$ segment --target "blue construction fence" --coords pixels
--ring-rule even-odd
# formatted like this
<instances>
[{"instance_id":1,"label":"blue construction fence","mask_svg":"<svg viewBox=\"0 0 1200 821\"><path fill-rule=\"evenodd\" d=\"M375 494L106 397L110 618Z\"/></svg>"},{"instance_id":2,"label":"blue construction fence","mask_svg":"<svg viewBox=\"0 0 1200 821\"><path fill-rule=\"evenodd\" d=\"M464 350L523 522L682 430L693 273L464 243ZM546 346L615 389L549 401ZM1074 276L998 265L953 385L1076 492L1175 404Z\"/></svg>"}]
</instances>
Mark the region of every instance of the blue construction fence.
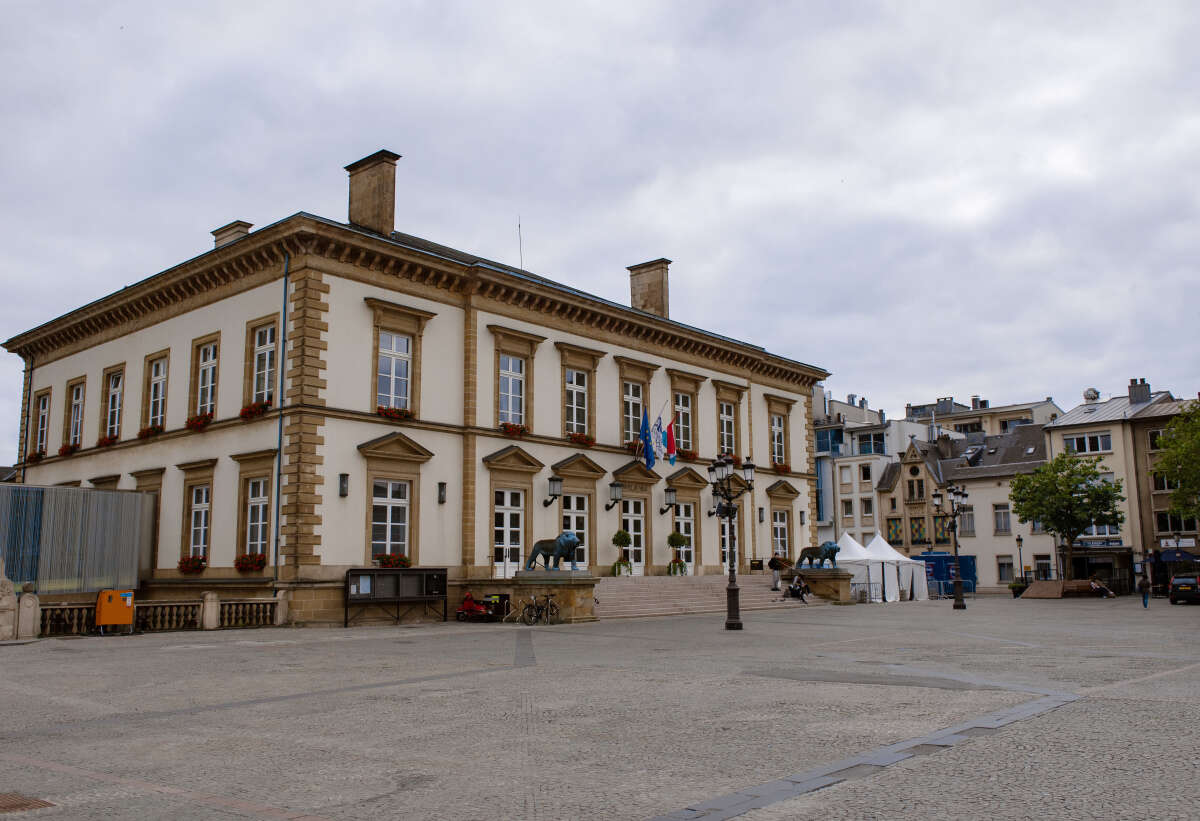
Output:
<instances>
[{"instance_id":1,"label":"blue construction fence","mask_svg":"<svg viewBox=\"0 0 1200 821\"><path fill-rule=\"evenodd\" d=\"M956 578L955 559L954 554L944 551L927 551L910 557L925 562L926 576L931 597L945 597L953 594L953 586ZM977 585L976 557L972 555L964 555L960 554L958 558L958 566L961 570L964 593L975 594Z\"/></svg>"}]
</instances>

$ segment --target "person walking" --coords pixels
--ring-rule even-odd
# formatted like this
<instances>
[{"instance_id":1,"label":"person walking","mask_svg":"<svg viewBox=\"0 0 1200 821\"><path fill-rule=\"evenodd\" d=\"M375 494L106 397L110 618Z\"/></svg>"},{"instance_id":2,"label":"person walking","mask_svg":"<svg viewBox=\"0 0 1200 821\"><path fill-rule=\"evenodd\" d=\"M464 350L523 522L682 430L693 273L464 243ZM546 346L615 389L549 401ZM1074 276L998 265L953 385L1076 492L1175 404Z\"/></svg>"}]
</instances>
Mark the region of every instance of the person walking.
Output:
<instances>
[{"instance_id":1,"label":"person walking","mask_svg":"<svg viewBox=\"0 0 1200 821\"><path fill-rule=\"evenodd\" d=\"M1151 586L1147 577L1144 574L1138 582L1137 588L1142 597L1143 607L1147 609L1151 590Z\"/></svg>"},{"instance_id":2,"label":"person walking","mask_svg":"<svg viewBox=\"0 0 1200 821\"><path fill-rule=\"evenodd\" d=\"M781 591L781 571L784 565L777 550L769 561L768 567L772 572L773 582L772 591Z\"/></svg>"}]
</instances>

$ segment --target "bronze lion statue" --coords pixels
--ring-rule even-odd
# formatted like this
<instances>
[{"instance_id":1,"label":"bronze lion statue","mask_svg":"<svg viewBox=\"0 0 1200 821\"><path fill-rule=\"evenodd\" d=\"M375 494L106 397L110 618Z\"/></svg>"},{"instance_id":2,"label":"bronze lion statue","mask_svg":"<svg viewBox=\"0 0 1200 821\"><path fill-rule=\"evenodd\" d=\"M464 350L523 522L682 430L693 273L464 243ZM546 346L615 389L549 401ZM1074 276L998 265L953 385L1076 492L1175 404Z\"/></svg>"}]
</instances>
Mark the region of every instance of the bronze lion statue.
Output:
<instances>
[{"instance_id":1,"label":"bronze lion statue","mask_svg":"<svg viewBox=\"0 0 1200 821\"><path fill-rule=\"evenodd\" d=\"M525 570L535 570L536 561L540 556L546 569L558 570L563 559L570 560L570 570L578 570L575 559L575 552L580 543L578 537L572 532L564 531L557 538L539 540L535 543L525 566ZM550 559L553 559L553 568L550 567Z\"/></svg>"},{"instance_id":2,"label":"bronze lion statue","mask_svg":"<svg viewBox=\"0 0 1200 821\"><path fill-rule=\"evenodd\" d=\"M836 569L836 554L840 551L840 547L834 542L828 541L817 547L805 547L801 552L797 567L808 559L810 569L816 561L816 567L823 567L826 558L830 561L832 567Z\"/></svg>"}]
</instances>

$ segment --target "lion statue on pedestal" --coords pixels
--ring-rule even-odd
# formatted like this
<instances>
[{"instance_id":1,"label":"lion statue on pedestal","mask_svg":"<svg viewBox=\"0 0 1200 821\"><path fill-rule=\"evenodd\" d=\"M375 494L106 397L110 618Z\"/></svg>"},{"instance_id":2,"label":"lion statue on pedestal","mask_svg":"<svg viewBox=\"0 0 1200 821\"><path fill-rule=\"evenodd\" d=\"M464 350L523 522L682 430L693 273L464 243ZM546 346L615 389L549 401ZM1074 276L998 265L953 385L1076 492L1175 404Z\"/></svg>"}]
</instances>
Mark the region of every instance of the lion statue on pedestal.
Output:
<instances>
[{"instance_id":1,"label":"lion statue on pedestal","mask_svg":"<svg viewBox=\"0 0 1200 821\"><path fill-rule=\"evenodd\" d=\"M578 538L573 532L564 531L557 538L539 540L535 543L525 566L525 570L535 570L536 561L540 556L546 569L560 570L560 562L564 559L570 560L570 570L577 570L575 555L576 548L581 544ZM553 558L553 568L549 565Z\"/></svg>"}]
</instances>

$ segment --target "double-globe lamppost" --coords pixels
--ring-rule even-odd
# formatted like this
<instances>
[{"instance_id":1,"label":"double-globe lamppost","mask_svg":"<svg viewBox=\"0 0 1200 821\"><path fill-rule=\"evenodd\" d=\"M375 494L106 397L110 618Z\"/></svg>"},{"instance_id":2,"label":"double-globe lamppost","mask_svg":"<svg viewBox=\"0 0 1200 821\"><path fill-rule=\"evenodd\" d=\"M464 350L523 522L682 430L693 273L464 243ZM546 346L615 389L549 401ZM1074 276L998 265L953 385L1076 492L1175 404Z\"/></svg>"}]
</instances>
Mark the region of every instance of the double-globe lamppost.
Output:
<instances>
[{"instance_id":1,"label":"double-globe lamppost","mask_svg":"<svg viewBox=\"0 0 1200 821\"><path fill-rule=\"evenodd\" d=\"M719 456L709 465L707 472L716 506L716 515L726 520L728 538L726 548L729 578L727 589L727 614L725 630L741 630L743 626L740 616L739 590L736 579L737 557L735 519L738 511L734 500L753 488L755 465L749 460L743 462L740 469L746 486L742 488L734 487L734 466L732 458L728 454Z\"/></svg>"},{"instance_id":2,"label":"double-globe lamppost","mask_svg":"<svg viewBox=\"0 0 1200 821\"><path fill-rule=\"evenodd\" d=\"M951 532L954 556L955 577L953 581L954 599L953 610L965 610L966 606L963 596L963 586L961 570L959 559L959 546L957 536L958 519L968 495L965 489L951 484L946 487L950 505L948 510L949 526ZM940 491L933 491L932 500L937 513L941 514L945 495Z\"/></svg>"}]
</instances>

